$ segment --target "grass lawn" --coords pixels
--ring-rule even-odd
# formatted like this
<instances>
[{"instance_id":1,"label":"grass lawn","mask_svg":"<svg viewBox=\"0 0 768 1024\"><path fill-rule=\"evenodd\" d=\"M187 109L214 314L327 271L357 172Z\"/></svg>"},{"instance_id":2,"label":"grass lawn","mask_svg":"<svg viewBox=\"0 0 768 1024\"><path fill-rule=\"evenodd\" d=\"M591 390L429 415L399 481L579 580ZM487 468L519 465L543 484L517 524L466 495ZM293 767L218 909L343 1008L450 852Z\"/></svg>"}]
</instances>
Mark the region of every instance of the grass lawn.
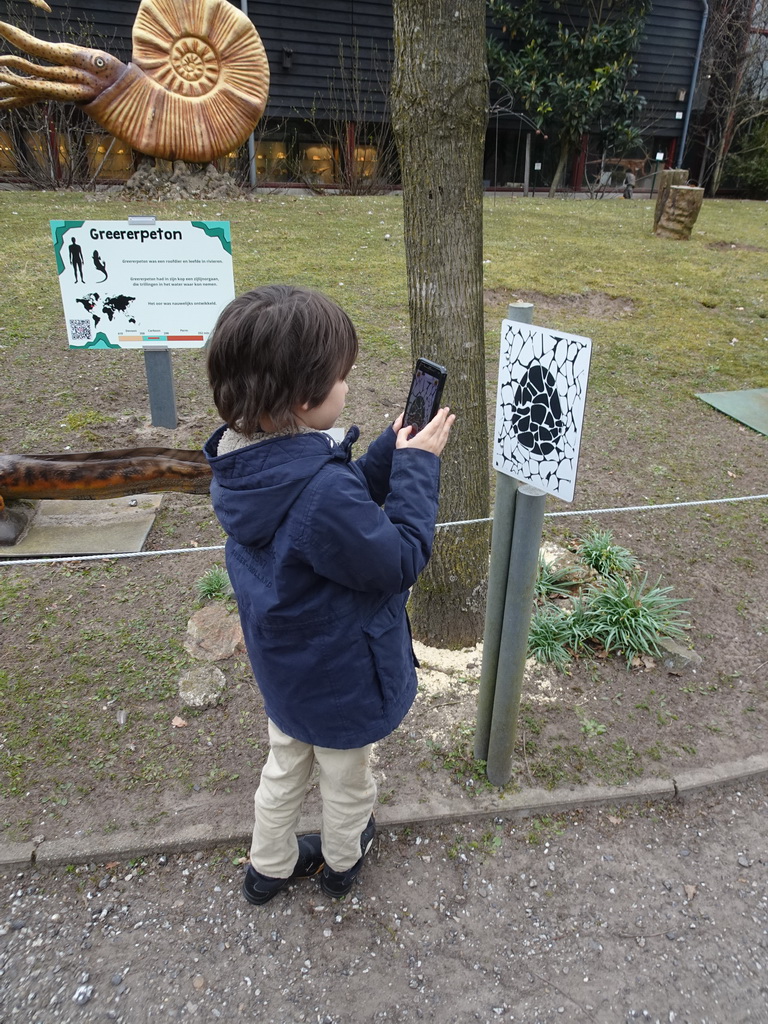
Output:
<instances>
[{"instance_id":1,"label":"grass lawn","mask_svg":"<svg viewBox=\"0 0 768 1024\"><path fill-rule=\"evenodd\" d=\"M697 400L695 393L768 387L768 203L706 201L689 243L658 240L651 233L654 200L579 201L501 196L486 197L484 263L489 420L493 418L500 320L517 297L535 303L535 322L592 337L594 344L575 510L758 494L768 492L768 440ZM262 718L244 662L226 668L230 689L223 708L188 714L190 728L170 731L169 721L180 711L175 683L189 660L182 644L186 620L196 605L194 582L216 557L202 555L89 565L0 567L0 691L5 705L0 731L0 791L8 798L3 820L8 835L20 839L57 817L62 827L87 808L95 827L117 827L121 792L145 793L150 814L156 789L175 785L206 790L227 787L255 771L263 755ZM363 353L351 376L347 413L369 441L403 402L410 366L401 199L265 195L256 201L146 204L77 193L0 192L0 198L4 274L0 296L0 449L10 454L160 445L196 448L217 424L200 352L173 353L180 424L175 432L150 426L142 356L138 352L68 351L48 219L122 220L132 213L152 212L162 220L230 220L237 291L278 280L318 287L345 306L359 327ZM628 672L622 663L584 663L553 682L554 702L529 705L526 764L535 777L556 782L600 778L617 757L635 773L673 755L692 765L758 750L766 723L765 684L768 578L765 501L659 513L547 520L547 537L569 546L587 525L609 528L650 573L691 601L691 641L705 660L699 675L678 678L656 666ZM167 495L148 544L153 549L222 543L206 497ZM413 740L415 777L429 750ZM394 740L381 756L404 759L401 740ZM119 707L130 710L124 730L114 720ZM585 738L584 720L607 726ZM447 399L460 415L461 394L448 391Z\"/></svg>"}]
</instances>

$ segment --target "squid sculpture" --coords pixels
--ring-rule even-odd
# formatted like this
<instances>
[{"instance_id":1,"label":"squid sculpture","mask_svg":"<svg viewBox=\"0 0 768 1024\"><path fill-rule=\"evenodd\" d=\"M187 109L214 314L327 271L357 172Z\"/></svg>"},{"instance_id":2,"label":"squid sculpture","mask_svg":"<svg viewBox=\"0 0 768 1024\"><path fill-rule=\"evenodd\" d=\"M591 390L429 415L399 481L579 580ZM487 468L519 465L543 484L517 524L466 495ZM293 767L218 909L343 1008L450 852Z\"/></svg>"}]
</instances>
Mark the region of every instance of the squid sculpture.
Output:
<instances>
[{"instance_id":1,"label":"squid sculpture","mask_svg":"<svg viewBox=\"0 0 768 1024\"><path fill-rule=\"evenodd\" d=\"M9 24L0 21L0 35L20 51L49 64L39 64L14 54L0 55L0 109L21 107L43 100L70 101L79 105L95 122L139 152L163 159L205 163L240 146L253 130L265 109L269 84L269 67L263 43L247 15L225 0L141 0L132 32L132 60L127 65L105 51L64 43L47 43ZM44 0L31 0L38 7L48 7Z\"/></svg>"}]
</instances>

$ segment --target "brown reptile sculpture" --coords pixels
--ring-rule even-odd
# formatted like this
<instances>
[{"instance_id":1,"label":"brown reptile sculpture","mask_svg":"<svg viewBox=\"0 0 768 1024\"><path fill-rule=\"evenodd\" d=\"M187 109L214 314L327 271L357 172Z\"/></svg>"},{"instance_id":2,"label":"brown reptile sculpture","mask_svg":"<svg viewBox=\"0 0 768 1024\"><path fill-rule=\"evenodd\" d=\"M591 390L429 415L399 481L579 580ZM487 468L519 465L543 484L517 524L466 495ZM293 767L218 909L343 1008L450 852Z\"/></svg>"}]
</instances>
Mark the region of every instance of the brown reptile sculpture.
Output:
<instances>
[{"instance_id":1,"label":"brown reptile sculpture","mask_svg":"<svg viewBox=\"0 0 768 1024\"><path fill-rule=\"evenodd\" d=\"M0 109L20 107L47 100L75 102L100 125L139 152L164 159L206 163L239 147L248 137L264 112L269 88L269 67L262 41L249 18L226 0L141 0L132 32L132 60L127 65L105 51L64 43L45 42L9 24L0 21L0 35L22 52L50 63L41 65L14 54L0 56ZM37 7L48 8L44 0L31 0Z\"/></svg>"},{"instance_id":2,"label":"brown reptile sculpture","mask_svg":"<svg viewBox=\"0 0 768 1024\"><path fill-rule=\"evenodd\" d=\"M148 447L84 453L62 453L24 456L0 454L0 546L14 545L20 538L28 525L28 518L15 509L6 507L5 500L32 499L97 499L168 490L203 494L208 492L211 474L202 451Z\"/></svg>"}]
</instances>

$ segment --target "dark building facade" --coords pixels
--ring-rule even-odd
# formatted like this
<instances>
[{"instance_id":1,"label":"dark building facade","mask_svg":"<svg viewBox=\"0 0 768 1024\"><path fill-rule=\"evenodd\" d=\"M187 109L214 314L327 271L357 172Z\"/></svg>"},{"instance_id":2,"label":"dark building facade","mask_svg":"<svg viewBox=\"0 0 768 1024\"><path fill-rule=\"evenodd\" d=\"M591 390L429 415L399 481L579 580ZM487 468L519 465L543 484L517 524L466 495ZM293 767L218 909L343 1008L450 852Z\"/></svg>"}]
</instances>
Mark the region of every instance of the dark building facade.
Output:
<instances>
[{"instance_id":1,"label":"dark building facade","mask_svg":"<svg viewBox=\"0 0 768 1024\"><path fill-rule=\"evenodd\" d=\"M255 136L255 161L259 183L292 181L330 184L353 172L361 179L378 174L397 177L391 159L393 148L388 129L388 91L392 49L392 12L390 0L326 0L322 5L296 0L250 0L234 4L247 12L260 34L270 62L271 81L269 103ZM641 117L646 153L634 155L639 178L661 166L678 166L696 101L695 82L705 4L702 0L657 0L652 6L637 56L638 72L633 84L647 101ZM0 19L22 26L43 39L79 39L108 50L126 61L130 59L132 27L138 0L82 0L78 3L56 4L50 16L25 3L0 1ZM527 151L532 186L544 186L554 159L553 145L534 133L520 111L492 106L484 161L487 186L519 187L525 178L525 155ZM126 146L113 146L98 175L124 178L132 166L132 155ZM570 175L570 186L579 188L593 156L587 138ZM5 132L0 137L0 171L13 174L13 149L21 144ZM95 125L89 158L94 165L107 152L109 139ZM39 139L29 138L27 145L42 145ZM578 14L578 4L565 4L570 7Z\"/></svg>"}]
</instances>

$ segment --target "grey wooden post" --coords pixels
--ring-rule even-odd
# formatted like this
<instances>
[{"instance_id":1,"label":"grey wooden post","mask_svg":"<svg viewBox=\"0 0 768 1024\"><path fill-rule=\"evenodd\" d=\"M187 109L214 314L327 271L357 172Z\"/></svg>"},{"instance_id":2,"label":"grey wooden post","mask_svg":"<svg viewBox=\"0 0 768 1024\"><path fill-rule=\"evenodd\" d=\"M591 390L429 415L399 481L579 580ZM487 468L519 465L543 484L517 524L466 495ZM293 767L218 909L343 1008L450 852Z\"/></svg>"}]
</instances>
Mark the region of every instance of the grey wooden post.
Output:
<instances>
[{"instance_id":1,"label":"grey wooden post","mask_svg":"<svg viewBox=\"0 0 768 1024\"><path fill-rule=\"evenodd\" d=\"M145 365L149 395L152 425L173 428L178 426L170 349L165 346L144 346Z\"/></svg>"},{"instance_id":2,"label":"grey wooden post","mask_svg":"<svg viewBox=\"0 0 768 1024\"><path fill-rule=\"evenodd\" d=\"M526 660L529 629L532 615L539 552L541 541L546 493L525 483L518 488L516 502L513 533L509 564L509 575L506 593L487 761L487 777L494 786L502 786L508 782L512 773L512 757L515 741L520 700Z\"/></svg>"},{"instance_id":3,"label":"grey wooden post","mask_svg":"<svg viewBox=\"0 0 768 1024\"><path fill-rule=\"evenodd\" d=\"M506 597L510 575L510 559L513 537L516 496L519 483L506 474L497 472L487 601L480 686L474 747L475 758L487 760L492 725ZM533 323L533 304L517 302L508 306L507 318L525 323Z\"/></svg>"}]
</instances>

